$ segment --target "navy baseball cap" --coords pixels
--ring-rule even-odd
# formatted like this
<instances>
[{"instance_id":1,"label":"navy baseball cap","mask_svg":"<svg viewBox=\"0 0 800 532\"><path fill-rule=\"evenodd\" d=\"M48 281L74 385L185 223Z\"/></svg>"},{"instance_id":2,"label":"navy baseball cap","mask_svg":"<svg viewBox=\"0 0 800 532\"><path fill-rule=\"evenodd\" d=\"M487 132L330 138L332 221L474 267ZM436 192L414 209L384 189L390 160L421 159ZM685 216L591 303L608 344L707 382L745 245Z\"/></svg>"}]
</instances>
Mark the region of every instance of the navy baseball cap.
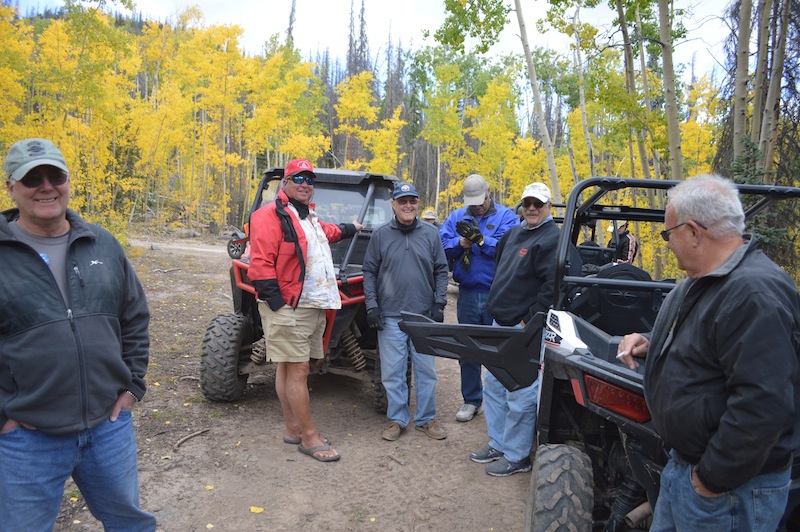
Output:
<instances>
[{"instance_id":1,"label":"navy baseball cap","mask_svg":"<svg viewBox=\"0 0 800 532\"><path fill-rule=\"evenodd\" d=\"M414 197L419 198L417 191L413 184L405 183L398 183L394 188L392 196L392 199L395 200L402 197L410 196Z\"/></svg>"}]
</instances>

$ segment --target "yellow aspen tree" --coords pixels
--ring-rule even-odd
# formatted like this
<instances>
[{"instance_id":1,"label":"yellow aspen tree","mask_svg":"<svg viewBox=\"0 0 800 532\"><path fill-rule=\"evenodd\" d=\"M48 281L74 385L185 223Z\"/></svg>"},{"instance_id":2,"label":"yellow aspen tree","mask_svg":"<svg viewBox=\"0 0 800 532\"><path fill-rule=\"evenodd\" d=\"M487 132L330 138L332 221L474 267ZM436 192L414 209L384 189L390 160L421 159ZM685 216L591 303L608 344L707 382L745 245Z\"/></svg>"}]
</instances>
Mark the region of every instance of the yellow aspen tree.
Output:
<instances>
[{"instance_id":1,"label":"yellow aspen tree","mask_svg":"<svg viewBox=\"0 0 800 532\"><path fill-rule=\"evenodd\" d=\"M336 93L340 99L334 107L341 122L334 132L346 135L342 166L347 168L350 155L351 144L353 137L358 138L364 129L375 122L377 116L378 108L374 103L372 88L374 81L373 74L369 71L364 71L345 80L336 87Z\"/></svg>"},{"instance_id":2,"label":"yellow aspen tree","mask_svg":"<svg viewBox=\"0 0 800 532\"><path fill-rule=\"evenodd\" d=\"M371 152L372 158L363 168L371 172L396 175L404 155L399 152L401 130L408 123L400 118L402 107L398 106L391 117L382 121L378 129L366 130L361 133L366 148Z\"/></svg>"}]
</instances>

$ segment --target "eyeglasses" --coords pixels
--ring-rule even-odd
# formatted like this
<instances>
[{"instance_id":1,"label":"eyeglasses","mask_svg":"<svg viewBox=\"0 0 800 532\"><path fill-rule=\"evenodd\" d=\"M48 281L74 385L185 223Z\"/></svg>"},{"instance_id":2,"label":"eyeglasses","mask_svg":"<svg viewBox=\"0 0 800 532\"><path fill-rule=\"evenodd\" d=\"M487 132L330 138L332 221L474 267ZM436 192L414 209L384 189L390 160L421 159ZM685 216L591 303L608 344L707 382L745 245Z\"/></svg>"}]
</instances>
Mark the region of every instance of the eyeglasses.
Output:
<instances>
[{"instance_id":1,"label":"eyeglasses","mask_svg":"<svg viewBox=\"0 0 800 532\"><path fill-rule=\"evenodd\" d=\"M46 178L53 187L62 185L67 181L68 175L66 172L60 171L57 172L50 172L44 173L40 172L27 174L24 178L18 181L20 183L27 188L37 188L41 186Z\"/></svg>"},{"instance_id":2,"label":"eyeglasses","mask_svg":"<svg viewBox=\"0 0 800 532\"><path fill-rule=\"evenodd\" d=\"M694 221L694 223L703 229L707 229L707 227L700 223L696 221L692 220L687 221L676 225L670 228L664 230L660 232L661 236L664 241L669 242L670 238L670 232L682 226L687 224L691 221Z\"/></svg>"},{"instance_id":3,"label":"eyeglasses","mask_svg":"<svg viewBox=\"0 0 800 532\"><path fill-rule=\"evenodd\" d=\"M313 186L315 183L315 177L311 176L295 175L289 178L294 184L301 185L304 181L308 186Z\"/></svg>"},{"instance_id":4,"label":"eyeglasses","mask_svg":"<svg viewBox=\"0 0 800 532\"><path fill-rule=\"evenodd\" d=\"M537 199L529 199L527 198L523 200L522 204L525 209L530 208L531 205L537 209L542 209L545 205L546 204L542 202Z\"/></svg>"},{"instance_id":5,"label":"eyeglasses","mask_svg":"<svg viewBox=\"0 0 800 532\"><path fill-rule=\"evenodd\" d=\"M418 198L398 198L400 199L394 200L400 205L404 205L408 204L413 205L417 205L419 201Z\"/></svg>"}]
</instances>

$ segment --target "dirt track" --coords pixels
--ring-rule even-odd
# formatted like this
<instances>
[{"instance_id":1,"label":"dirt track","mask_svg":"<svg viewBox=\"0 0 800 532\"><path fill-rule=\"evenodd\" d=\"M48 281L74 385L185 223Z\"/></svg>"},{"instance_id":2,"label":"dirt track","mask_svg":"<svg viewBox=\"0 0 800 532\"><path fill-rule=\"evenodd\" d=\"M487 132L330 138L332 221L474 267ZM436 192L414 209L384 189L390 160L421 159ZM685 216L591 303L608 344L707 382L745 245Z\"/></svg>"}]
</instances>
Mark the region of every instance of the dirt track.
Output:
<instances>
[{"instance_id":1,"label":"dirt track","mask_svg":"<svg viewBox=\"0 0 800 532\"><path fill-rule=\"evenodd\" d=\"M205 327L214 315L232 311L228 272L229 263L224 240L209 242L187 239L158 240L137 236L129 253L149 297L152 314L152 347L147 396L134 410L138 442L142 507L158 516L160 531L222 530L227 531L371 530L378 531L519 531L523 528L530 473L504 478L488 477L482 467L467 460L468 453L486 443L486 427L482 416L469 423L457 423L454 416L461 403L457 362L438 358L437 412L449 435L445 441L433 441L419 431L409 430L396 442L386 442L379 435L388 421L372 409L372 385L341 376L319 375L309 378L313 416L321 432L332 439L343 459L330 465L317 462L281 441L283 427L271 372L251 378L242 401L235 403L214 403L204 400L198 385L200 347ZM56 530L101 530L99 523L92 518L74 485L69 485ZM455 301L451 300L446 310L446 321L455 322Z\"/></svg>"}]
</instances>

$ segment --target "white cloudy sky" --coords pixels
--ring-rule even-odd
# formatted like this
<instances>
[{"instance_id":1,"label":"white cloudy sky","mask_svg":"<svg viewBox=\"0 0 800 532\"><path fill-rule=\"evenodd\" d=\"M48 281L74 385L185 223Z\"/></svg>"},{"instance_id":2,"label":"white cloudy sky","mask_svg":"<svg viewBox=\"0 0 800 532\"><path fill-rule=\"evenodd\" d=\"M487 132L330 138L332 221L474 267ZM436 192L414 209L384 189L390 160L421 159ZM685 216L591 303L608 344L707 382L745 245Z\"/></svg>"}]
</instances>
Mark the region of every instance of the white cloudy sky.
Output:
<instances>
[{"instance_id":1,"label":"white cloudy sky","mask_svg":"<svg viewBox=\"0 0 800 532\"><path fill-rule=\"evenodd\" d=\"M292 0L135 0L138 10L147 18L167 20L190 5L197 5L204 14L206 24L235 24L244 28L243 47L250 56L259 53L263 42L272 34L286 35ZM434 43L423 40L423 30L434 32L445 18L444 0L364 0L370 50L373 58L388 41L389 34L393 43L400 41L406 49ZM329 49L333 57L343 57L346 51L351 5L351 0L296 0L295 24L293 33L296 46L307 56ZM728 4L728 0L676 0L675 4L694 13L685 23L690 32L690 40L676 47L677 62L690 63L694 54L698 73L709 72L722 61L721 43L728 31L718 18ZM536 32L535 21L544 16L547 6L546 0L522 0L530 45L566 52L567 47L564 37L552 31L543 36ZM516 16L512 11L511 21L501 36L501 41L489 53L521 52ZM614 15L605 3L601 8L581 11L581 19L608 28ZM23 15L31 8L62 5L58 0L19 0ZM355 0L357 13L361 6L361 0Z\"/></svg>"}]
</instances>

